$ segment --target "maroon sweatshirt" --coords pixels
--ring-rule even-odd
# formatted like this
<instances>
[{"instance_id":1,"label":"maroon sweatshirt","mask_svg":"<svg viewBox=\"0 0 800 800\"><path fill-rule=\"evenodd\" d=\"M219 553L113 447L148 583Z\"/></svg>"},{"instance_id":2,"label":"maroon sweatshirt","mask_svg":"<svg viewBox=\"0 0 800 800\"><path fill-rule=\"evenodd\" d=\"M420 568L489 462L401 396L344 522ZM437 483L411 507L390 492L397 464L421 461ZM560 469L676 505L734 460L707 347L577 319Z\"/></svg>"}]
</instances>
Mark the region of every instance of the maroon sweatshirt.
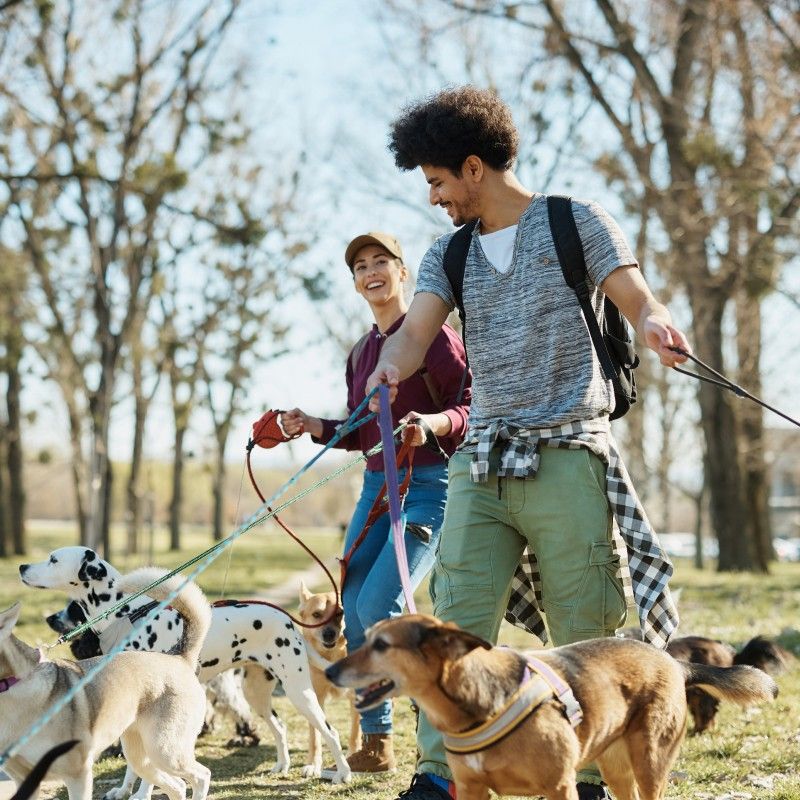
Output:
<instances>
[{"instance_id":1,"label":"maroon sweatshirt","mask_svg":"<svg viewBox=\"0 0 800 800\"><path fill-rule=\"evenodd\" d=\"M464 346L458 334L448 325L444 325L425 354L424 365L438 393L441 407L436 407L420 370L399 383L397 397L391 407L393 424L396 429L401 418L411 411L426 414L443 412L450 418L452 429L448 436L439 438L440 446L451 456L466 433L471 393L471 375L467 376L465 389L461 404L455 405L466 363ZM404 314L382 335L375 324L364 347L360 351L358 363L353 364L353 350L348 357L346 371L348 394L348 413L352 412L365 398L367 379L377 366L384 340L399 328L404 318ZM381 439L377 417L341 439L334 447L365 452L379 443ZM414 464L420 466L443 463L441 456L426 447L417 447L414 456ZM324 445L334 436L337 427L345 420L322 419L323 435L313 440ZM383 457L381 452L367 458L366 469L383 471ZM366 407L362 415L370 413Z\"/></svg>"}]
</instances>

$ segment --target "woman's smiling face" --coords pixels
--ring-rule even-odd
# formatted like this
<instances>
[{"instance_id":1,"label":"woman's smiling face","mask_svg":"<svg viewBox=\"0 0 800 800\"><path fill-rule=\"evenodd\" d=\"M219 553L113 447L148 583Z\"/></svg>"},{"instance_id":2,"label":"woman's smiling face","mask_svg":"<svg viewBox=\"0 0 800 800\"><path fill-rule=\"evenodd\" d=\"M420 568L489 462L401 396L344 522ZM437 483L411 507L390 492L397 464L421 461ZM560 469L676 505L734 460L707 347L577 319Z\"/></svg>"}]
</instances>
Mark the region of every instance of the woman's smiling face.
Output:
<instances>
[{"instance_id":1,"label":"woman's smiling face","mask_svg":"<svg viewBox=\"0 0 800 800\"><path fill-rule=\"evenodd\" d=\"M353 262L353 277L356 291L364 297L370 305L380 305L401 298L403 293L403 285L407 277L407 271L404 265L381 246L374 244L370 244L363 247L357 252Z\"/></svg>"}]
</instances>

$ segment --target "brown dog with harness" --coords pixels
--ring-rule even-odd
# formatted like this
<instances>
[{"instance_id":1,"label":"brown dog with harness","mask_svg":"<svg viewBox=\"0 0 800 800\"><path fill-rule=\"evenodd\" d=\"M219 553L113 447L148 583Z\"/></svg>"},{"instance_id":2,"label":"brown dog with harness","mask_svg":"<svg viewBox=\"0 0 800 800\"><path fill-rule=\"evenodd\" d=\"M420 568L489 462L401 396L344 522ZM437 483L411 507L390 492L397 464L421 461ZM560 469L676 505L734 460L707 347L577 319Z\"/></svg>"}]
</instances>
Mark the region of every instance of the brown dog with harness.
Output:
<instances>
[{"instance_id":1,"label":"brown dog with harness","mask_svg":"<svg viewBox=\"0 0 800 800\"><path fill-rule=\"evenodd\" d=\"M648 644L620 638L594 639L536 653L534 657L493 645L451 624L427 615L409 615L380 622L369 629L364 646L326 670L327 677L338 686L367 689L358 707L368 708L389 696L410 695L443 734L459 800L487 800L490 788L499 795L542 795L550 800L577 800L576 770L595 761L617 800L660 800L686 728L686 686L699 686L716 697L745 705L775 698L778 689L770 676L749 666L722 668L680 662Z\"/></svg>"}]
</instances>

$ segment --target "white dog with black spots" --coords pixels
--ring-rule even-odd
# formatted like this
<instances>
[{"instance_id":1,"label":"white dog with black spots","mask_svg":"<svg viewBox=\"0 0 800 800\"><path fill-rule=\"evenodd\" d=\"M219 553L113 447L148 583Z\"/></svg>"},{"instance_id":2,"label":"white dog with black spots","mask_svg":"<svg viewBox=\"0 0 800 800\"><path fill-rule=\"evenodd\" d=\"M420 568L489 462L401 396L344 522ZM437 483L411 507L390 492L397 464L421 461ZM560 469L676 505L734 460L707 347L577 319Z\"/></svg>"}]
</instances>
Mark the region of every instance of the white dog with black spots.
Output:
<instances>
[{"instance_id":1,"label":"white dog with black spots","mask_svg":"<svg viewBox=\"0 0 800 800\"><path fill-rule=\"evenodd\" d=\"M198 677L202 683L233 667L245 668L244 694L254 711L264 718L275 739L277 758L271 773L287 775L290 764L286 727L271 708L271 697L278 680L282 683L286 695L298 711L317 729L333 756L336 767L335 783L349 783L351 771L342 751L338 733L327 721L312 686L308 658L320 658L314 651L308 651L303 637L285 613L258 602L231 601L212 609L212 623L200 653ZM88 618L93 618L120 601L124 595L116 588L123 574L92 550L80 545L56 549L44 562L20 565L19 571L22 582L33 588L60 590L82 607ZM181 640L183 629L181 616L170 607L161 610L127 646L131 649L167 652ZM142 595L92 627L99 638L101 652L107 652L130 632L131 626L156 604ZM126 772L124 784L106 794L108 800L124 797L131 790L135 776ZM313 763L303 765L303 777L320 777L321 755ZM151 788L143 782L134 798L140 800L149 796Z\"/></svg>"}]
</instances>

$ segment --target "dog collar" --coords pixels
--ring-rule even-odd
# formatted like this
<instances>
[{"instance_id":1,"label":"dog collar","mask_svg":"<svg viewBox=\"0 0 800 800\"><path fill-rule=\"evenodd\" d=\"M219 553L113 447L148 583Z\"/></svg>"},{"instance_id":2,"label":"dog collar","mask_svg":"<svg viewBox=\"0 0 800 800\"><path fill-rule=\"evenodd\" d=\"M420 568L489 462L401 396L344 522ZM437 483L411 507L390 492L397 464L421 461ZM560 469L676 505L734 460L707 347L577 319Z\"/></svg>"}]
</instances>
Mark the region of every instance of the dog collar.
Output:
<instances>
[{"instance_id":1,"label":"dog collar","mask_svg":"<svg viewBox=\"0 0 800 800\"><path fill-rule=\"evenodd\" d=\"M520 686L501 710L476 727L464 732L446 733L442 734L446 751L458 754L470 754L486 749L514 731L518 727L540 706L548 700L554 698L559 701L568 720L573 727L577 726L583 718L582 710L569 686L542 661L529 657Z\"/></svg>"},{"instance_id":2,"label":"dog collar","mask_svg":"<svg viewBox=\"0 0 800 800\"><path fill-rule=\"evenodd\" d=\"M3 693L7 691L13 686L22 680L24 680L13 675L0 679L0 693ZM37 665L42 663L45 659L43 649L38 648L39 659Z\"/></svg>"}]
</instances>

